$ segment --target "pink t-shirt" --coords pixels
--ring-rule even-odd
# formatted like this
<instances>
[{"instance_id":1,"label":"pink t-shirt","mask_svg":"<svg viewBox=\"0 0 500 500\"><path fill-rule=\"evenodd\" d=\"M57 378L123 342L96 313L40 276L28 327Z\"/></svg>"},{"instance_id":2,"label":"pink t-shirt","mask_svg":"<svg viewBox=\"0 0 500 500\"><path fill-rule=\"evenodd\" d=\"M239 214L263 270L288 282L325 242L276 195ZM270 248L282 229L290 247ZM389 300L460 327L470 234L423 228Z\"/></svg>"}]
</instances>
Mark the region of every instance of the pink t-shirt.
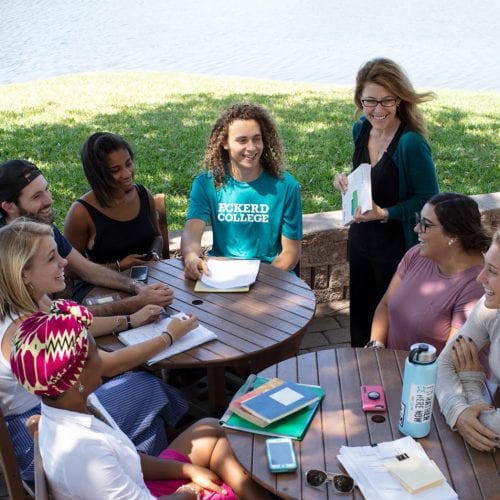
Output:
<instances>
[{"instance_id":1,"label":"pink t-shirt","mask_svg":"<svg viewBox=\"0 0 500 500\"><path fill-rule=\"evenodd\" d=\"M438 354L442 350L450 333L451 327L461 328L472 309L484 292L483 287L475 281L483 266L475 266L463 272L449 276L442 275L434 261L420 256L420 248L417 244L407 252L398 266L397 273L400 278L401 282L392 295L388 303L389 325L389 331L387 341L387 348L409 350L411 345L418 342L428 343L436 347Z\"/></svg>"}]
</instances>

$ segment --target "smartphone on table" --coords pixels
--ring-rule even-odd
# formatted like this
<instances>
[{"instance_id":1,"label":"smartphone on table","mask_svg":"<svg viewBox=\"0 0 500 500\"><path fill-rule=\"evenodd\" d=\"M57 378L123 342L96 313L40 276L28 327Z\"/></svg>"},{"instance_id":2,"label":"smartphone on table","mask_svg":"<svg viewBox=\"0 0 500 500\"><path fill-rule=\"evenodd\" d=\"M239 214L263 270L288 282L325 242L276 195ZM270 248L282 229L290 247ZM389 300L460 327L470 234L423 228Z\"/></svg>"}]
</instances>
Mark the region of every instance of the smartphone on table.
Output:
<instances>
[{"instance_id":1,"label":"smartphone on table","mask_svg":"<svg viewBox=\"0 0 500 500\"><path fill-rule=\"evenodd\" d=\"M147 283L148 275L148 267L146 266L132 266L130 272L130 278L145 283Z\"/></svg>"},{"instance_id":2,"label":"smartphone on table","mask_svg":"<svg viewBox=\"0 0 500 500\"><path fill-rule=\"evenodd\" d=\"M385 393L383 387L379 385L361 385L361 393L362 407L363 411L368 412L386 412L386 406Z\"/></svg>"},{"instance_id":3,"label":"smartphone on table","mask_svg":"<svg viewBox=\"0 0 500 500\"><path fill-rule=\"evenodd\" d=\"M292 441L290 438L268 438L265 443L268 465L271 472L276 473L292 472L297 469L297 465L295 453Z\"/></svg>"}]
</instances>

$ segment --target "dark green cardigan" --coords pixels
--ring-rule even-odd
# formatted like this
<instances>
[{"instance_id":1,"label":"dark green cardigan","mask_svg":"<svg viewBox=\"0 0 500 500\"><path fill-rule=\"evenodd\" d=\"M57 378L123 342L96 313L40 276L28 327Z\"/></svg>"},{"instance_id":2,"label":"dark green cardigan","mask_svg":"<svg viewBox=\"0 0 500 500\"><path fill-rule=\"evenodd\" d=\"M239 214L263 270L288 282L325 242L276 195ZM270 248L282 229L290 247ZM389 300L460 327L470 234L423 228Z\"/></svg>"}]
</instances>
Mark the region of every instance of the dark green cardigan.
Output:
<instances>
[{"instance_id":1,"label":"dark green cardigan","mask_svg":"<svg viewBox=\"0 0 500 500\"><path fill-rule=\"evenodd\" d=\"M427 141L418 133L405 128L401 136L392 158L399 171L399 197L401 201L391 207L381 207L387 209L389 213L389 219L402 221L406 245L407 249L417 243L417 236L414 231L415 223L414 214L420 211L427 200L439 191L435 167L432 157L431 149ZM363 117L357 122L353 125L353 138L355 143L367 118Z\"/></svg>"}]
</instances>

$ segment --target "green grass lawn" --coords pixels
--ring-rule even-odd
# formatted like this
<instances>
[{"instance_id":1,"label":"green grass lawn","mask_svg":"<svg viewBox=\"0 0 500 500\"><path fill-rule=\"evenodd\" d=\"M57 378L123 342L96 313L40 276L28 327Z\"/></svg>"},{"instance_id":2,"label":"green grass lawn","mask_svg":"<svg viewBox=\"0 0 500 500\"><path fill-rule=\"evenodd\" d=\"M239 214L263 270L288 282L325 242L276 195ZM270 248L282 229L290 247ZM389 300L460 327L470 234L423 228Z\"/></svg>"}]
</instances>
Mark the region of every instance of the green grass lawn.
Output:
<instances>
[{"instance_id":1,"label":"green grass lawn","mask_svg":"<svg viewBox=\"0 0 500 500\"><path fill-rule=\"evenodd\" d=\"M28 158L41 168L50 182L60 227L70 203L89 189L79 161L79 150L86 137L96 131L108 131L121 134L130 142L136 154L137 180L156 192L167 193L170 229L182 229L192 179L201 169L200 162L211 127L222 110L234 102L253 101L267 107L277 120L285 147L288 169L301 182L304 214L339 209L341 200L330 183L335 172L349 170L352 151L351 132L353 114L352 89L347 87L263 81L248 79L148 72L114 72L108 73L78 75L22 84L0 86L0 161L16 158ZM500 94L491 92L437 91L438 98L423 107L430 132L430 139L441 189L476 194L500 190L499 136L500 110Z\"/></svg>"}]
</instances>

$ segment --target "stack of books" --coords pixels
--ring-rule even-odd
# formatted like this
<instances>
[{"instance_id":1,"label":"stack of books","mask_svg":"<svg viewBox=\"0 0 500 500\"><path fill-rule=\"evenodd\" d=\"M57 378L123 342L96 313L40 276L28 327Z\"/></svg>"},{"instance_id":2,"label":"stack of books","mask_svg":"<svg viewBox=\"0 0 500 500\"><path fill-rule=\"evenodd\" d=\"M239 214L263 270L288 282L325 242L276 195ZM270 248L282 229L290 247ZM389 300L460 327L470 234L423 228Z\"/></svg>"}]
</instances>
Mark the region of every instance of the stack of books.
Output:
<instances>
[{"instance_id":1,"label":"stack of books","mask_svg":"<svg viewBox=\"0 0 500 500\"><path fill-rule=\"evenodd\" d=\"M237 392L220 421L221 425L228 428L270 436L287 437L298 440L302 439L324 396L324 390L319 386L301 384L276 378L269 379L250 375L241 389Z\"/></svg>"}]
</instances>

